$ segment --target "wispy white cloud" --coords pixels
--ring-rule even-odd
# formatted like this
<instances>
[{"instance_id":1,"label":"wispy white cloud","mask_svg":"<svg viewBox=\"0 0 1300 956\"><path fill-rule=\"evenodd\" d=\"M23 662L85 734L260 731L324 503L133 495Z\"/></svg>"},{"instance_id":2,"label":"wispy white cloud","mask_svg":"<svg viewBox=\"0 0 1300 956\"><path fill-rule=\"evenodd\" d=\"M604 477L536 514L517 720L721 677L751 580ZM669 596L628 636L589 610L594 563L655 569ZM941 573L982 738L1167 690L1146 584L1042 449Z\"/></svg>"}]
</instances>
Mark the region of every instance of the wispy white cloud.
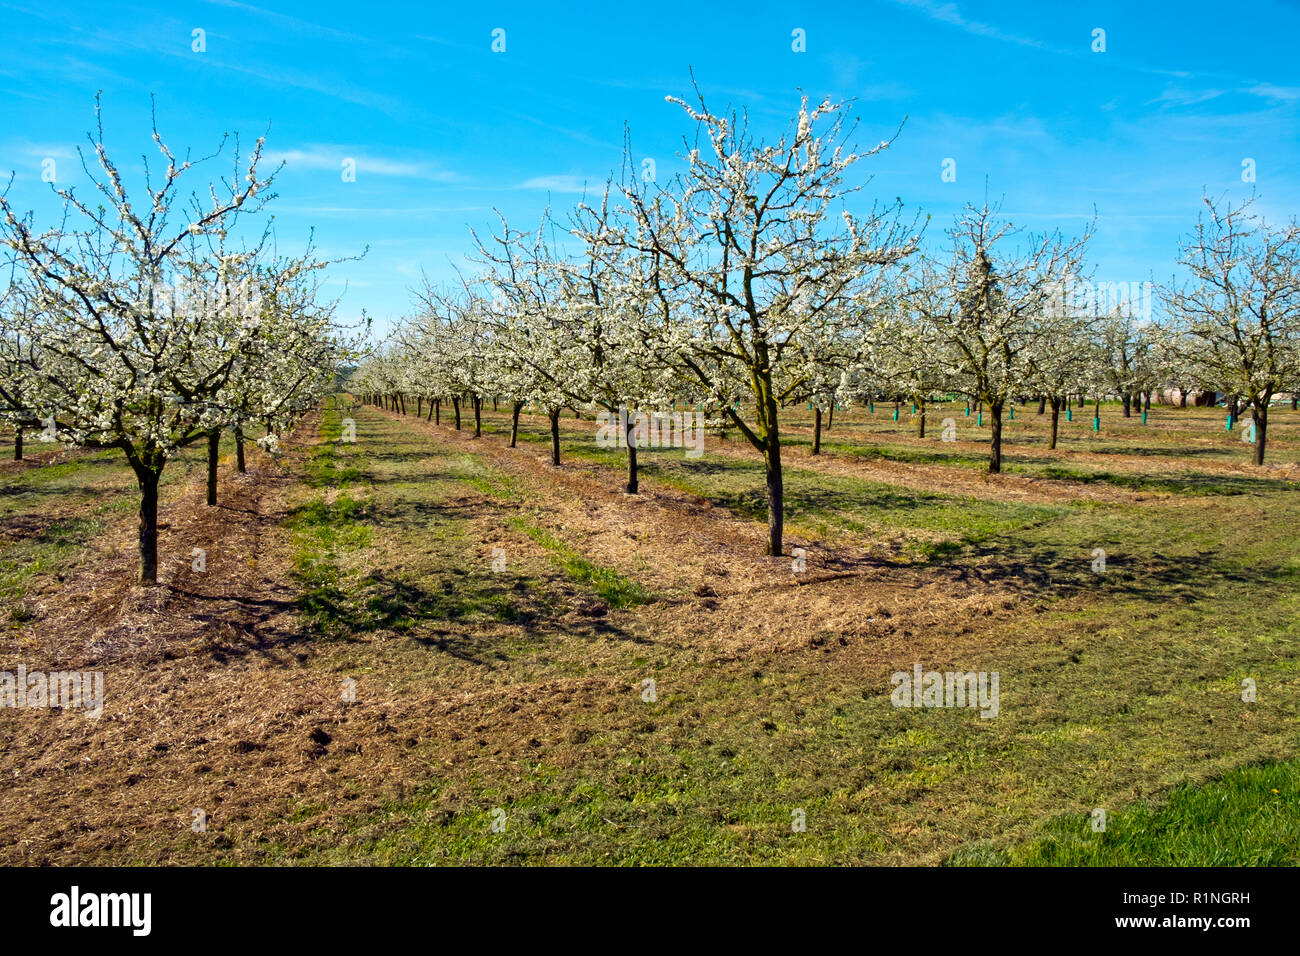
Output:
<instances>
[{"instance_id":1,"label":"wispy white cloud","mask_svg":"<svg viewBox=\"0 0 1300 956\"><path fill-rule=\"evenodd\" d=\"M570 175L551 175L532 178L518 185L516 189L526 189L541 190L559 193L600 193L603 189L603 180L586 178Z\"/></svg>"},{"instance_id":2,"label":"wispy white cloud","mask_svg":"<svg viewBox=\"0 0 1300 956\"><path fill-rule=\"evenodd\" d=\"M1039 49L1056 51L1037 39L1005 31L993 25L964 16L956 4L951 2L935 2L935 0L893 0L893 2L920 12L931 19L960 29L970 34Z\"/></svg>"},{"instance_id":3,"label":"wispy white cloud","mask_svg":"<svg viewBox=\"0 0 1300 956\"><path fill-rule=\"evenodd\" d=\"M503 111L504 116L532 124L570 138L585 145L593 146L621 153L622 148L620 144L595 138L579 130L540 119L531 115L510 111Z\"/></svg>"},{"instance_id":4,"label":"wispy white cloud","mask_svg":"<svg viewBox=\"0 0 1300 956\"><path fill-rule=\"evenodd\" d=\"M1189 106L1208 101L1223 95L1224 91L1217 89L1191 90L1173 86L1168 86L1159 96L1147 101L1147 104L1167 104L1175 106Z\"/></svg>"},{"instance_id":5,"label":"wispy white cloud","mask_svg":"<svg viewBox=\"0 0 1300 956\"><path fill-rule=\"evenodd\" d=\"M410 112L399 99L359 87L340 79L319 77L300 71L285 68L273 69L259 69L211 56L207 63L218 67L250 75L271 83L290 86L326 95L341 100L381 111L393 117L407 117ZM174 51L163 51L172 56L184 56Z\"/></svg>"},{"instance_id":6,"label":"wispy white cloud","mask_svg":"<svg viewBox=\"0 0 1300 956\"><path fill-rule=\"evenodd\" d=\"M265 159L272 164L284 163L287 169L341 170L345 159L355 160L358 176L363 174L421 179L437 182L455 182L458 178L455 173L440 169L431 163L406 161L363 155L360 150L352 147L335 145L315 145L304 148L268 152Z\"/></svg>"},{"instance_id":7,"label":"wispy white cloud","mask_svg":"<svg viewBox=\"0 0 1300 956\"><path fill-rule=\"evenodd\" d=\"M1253 95L1273 100L1284 101L1292 101L1300 99L1300 87L1283 87L1268 83L1259 83L1243 91Z\"/></svg>"},{"instance_id":8,"label":"wispy white cloud","mask_svg":"<svg viewBox=\"0 0 1300 956\"><path fill-rule=\"evenodd\" d=\"M311 33L355 42L376 43L368 38L303 19L236 0L202 0L207 4L249 13L271 20L280 26L289 28L299 33Z\"/></svg>"},{"instance_id":9,"label":"wispy white cloud","mask_svg":"<svg viewBox=\"0 0 1300 956\"><path fill-rule=\"evenodd\" d=\"M16 153L32 158L42 159L46 158L65 159L75 159L78 155L74 144L67 143L35 142L28 140L19 140L8 145L4 151L8 153Z\"/></svg>"},{"instance_id":10,"label":"wispy white cloud","mask_svg":"<svg viewBox=\"0 0 1300 956\"><path fill-rule=\"evenodd\" d=\"M139 21L89 21L89 25L72 21L58 40L62 44L93 52L98 56L91 62L67 56L56 64L43 52L30 56L32 64L14 63L10 56L0 71L17 68L22 71L58 75L61 79L82 78L103 86L106 78L121 86L140 85L138 78L121 77L103 68L104 55L117 55L130 50L196 63L188 44L171 44L160 39L169 35L189 35L190 25L174 19ZM392 117L409 120L420 111L396 96L379 93L350 82L345 75L327 72L317 73L292 68L273 57L263 57L258 66L234 60L220 54L216 39L230 39L210 29L208 33L209 50L201 60L202 64L254 77L270 84L306 90L382 112ZM365 43L383 51L386 56L395 57L404 54L400 48L277 13L234 0L206 0L219 6L242 10L288 22L299 32L316 32L346 41L350 45ZM57 21L63 30L67 18L57 11L36 9L21 11L48 21Z\"/></svg>"},{"instance_id":11,"label":"wispy white cloud","mask_svg":"<svg viewBox=\"0 0 1300 956\"><path fill-rule=\"evenodd\" d=\"M492 207L485 205L428 206L407 206L385 207L307 205L276 205L277 213L290 213L306 215L377 216L435 215L483 212L487 211Z\"/></svg>"}]
</instances>

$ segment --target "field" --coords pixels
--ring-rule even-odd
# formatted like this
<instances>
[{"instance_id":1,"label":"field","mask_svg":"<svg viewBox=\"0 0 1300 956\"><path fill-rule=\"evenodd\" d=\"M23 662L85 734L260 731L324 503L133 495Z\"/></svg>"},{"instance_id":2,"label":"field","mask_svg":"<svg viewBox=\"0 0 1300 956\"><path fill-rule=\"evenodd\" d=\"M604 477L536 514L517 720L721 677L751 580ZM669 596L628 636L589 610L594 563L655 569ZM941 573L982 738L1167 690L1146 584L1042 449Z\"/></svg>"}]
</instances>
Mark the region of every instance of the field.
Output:
<instances>
[{"instance_id":1,"label":"field","mask_svg":"<svg viewBox=\"0 0 1300 956\"><path fill-rule=\"evenodd\" d=\"M103 671L106 703L98 721L75 711L0 708L0 862L7 864L1242 864L1300 864L1300 414L1279 406L1270 421L1269 465L1257 469L1220 409L1153 407L1147 425L1104 404L1097 434L1088 408L1062 420L1060 448L1047 450L1047 417L1024 405L1006 425L1003 475L985 473L987 431L960 405L929 408L927 438L915 438L910 408L841 409L814 457L807 409L786 409L787 548L804 548L804 559L761 557L766 532L762 461L736 433L707 435L703 457L643 448L640 496L623 494L623 452L597 447L591 414L562 418L562 467L550 466L548 421L525 413L517 449L508 448L509 408L484 408L484 434L425 421L335 395L306 418L274 459L254 449L242 476L225 450L218 507L204 505L202 450L191 449L163 475L160 588L135 589L135 483L118 452L55 452L29 441L29 461L0 464L0 587L6 607L0 669ZM894 707L891 675L923 670L998 673L1001 693L996 717L968 707ZM340 441L344 419L355 420L356 442ZM941 441L944 418L954 420L957 441ZM192 569L192 548L205 549L206 570Z\"/></svg>"}]
</instances>

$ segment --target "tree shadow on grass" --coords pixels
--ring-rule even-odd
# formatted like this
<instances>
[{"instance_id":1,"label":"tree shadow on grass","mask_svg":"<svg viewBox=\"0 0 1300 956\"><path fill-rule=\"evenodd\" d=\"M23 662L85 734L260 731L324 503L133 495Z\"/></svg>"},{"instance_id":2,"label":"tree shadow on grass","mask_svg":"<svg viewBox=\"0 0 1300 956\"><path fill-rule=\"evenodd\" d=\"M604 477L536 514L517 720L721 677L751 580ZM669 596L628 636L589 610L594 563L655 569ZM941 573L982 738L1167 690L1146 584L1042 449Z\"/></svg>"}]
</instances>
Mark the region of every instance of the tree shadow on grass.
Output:
<instances>
[{"instance_id":1,"label":"tree shadow on grass","mask_svg":"<svg viewBox=\"0 0 1300 956\"><path fill-rule=\"evenodd\" d=\"M1049 465L1038 470L1018 467L1013 472L1028 477L1084 484L1107 484L1132 490L1200 496L1236 496L1288 490L1292 487L1283 479L1261 476L1191 472L1151 475L1086 471L1055 465Z\"/></svg>"},{"instance_id":2,"label":"tree shadow on grass","mask_svg":"<svg viewBox=\"0 0 1300 956\"><path fill-rule=\"evenodd\" d=\"M1206 592L1234 586L1282 585L1295 576L1289 569L1260 567L1237 568L1210 554L1173 556L1150 550L1139 553L1107 552L1102 565L1092 550L1001 540L969 546L955 562L950 556L936 557L932 564L947 563L957 580L978 582L1028 598L1054 597L1065 598L1086 594L1111 595L1158 604L1187 604Z\"/></svg>"},{"instance_id":3,"label":"tree shadow on grass","mask_svg":"<svg viewBox=\"0 0 1300 956\"><path fill-rule=\"evenodd\" d=\"M490 622L518 627L526 634L539 634L543 629L539 611L525 605L527 586L521 581L495 583L480 579L450 580L429 584L377 569L366 575L351 594L331 581L320 582L300 596L296 604L315 637L356 641L381 631L407 636L418 644L445 652L470 663L490 668L491 644L475 638L476 624Z\"/></svg>"}]
</instances>

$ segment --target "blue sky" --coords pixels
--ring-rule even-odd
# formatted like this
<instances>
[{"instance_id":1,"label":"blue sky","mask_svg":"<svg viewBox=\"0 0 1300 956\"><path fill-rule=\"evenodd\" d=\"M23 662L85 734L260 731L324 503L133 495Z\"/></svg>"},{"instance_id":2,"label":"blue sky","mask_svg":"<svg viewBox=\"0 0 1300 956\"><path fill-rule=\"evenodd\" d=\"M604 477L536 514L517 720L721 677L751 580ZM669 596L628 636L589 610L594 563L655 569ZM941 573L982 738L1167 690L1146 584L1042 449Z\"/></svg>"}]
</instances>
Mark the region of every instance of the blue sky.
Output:
<instances>
[{"instance_id":1,"label":"blue sky","mask_svg":"<svg viewBox=\"0 0 1300 956\"><path fill-rule=\"evenodd\" d=\"M1101 281L1135 282L1172 274L1178 240L1195 222L1202 192L1243 197L1242 160L1254 159L1259 210L1274 219L1300 212L1300 3L1265 0L1237 10L1219 3L1141 4L889 0L841 4L603 4L566 8L540 4L246 3L231 0L122 6L0 1L0 170L14 175L10 200L49 224L56 210L40 177L42 160L54 157L61 184L82 182L74 151L92 125L94 92L103 90L107 144L125 167L149 149L149 94L155 95L160 129L174 150L208 151L228 129L250 141L267 132L270 155L285 161L270 208L281 250L299 250L313 226L320 251L330 256L368 255L336 268L330 281L346 318L365 308L382 327L406 312L422 269L440 281L472 250L467 228L491 229L498 207L516 227L534 226L548 204L561 212L620 166L625 123L637 158L654 157L661 181L675 171L689 121L665 96L688 94L692 67L711 105L745 107L758 129L777 136L797 107L800 89L814 97L855 98L862 145L878 142L908 117L894 147L860 167L874 177L858 199L901 200L933 216L929 236L934 242L963 203L996 198L1009 218L1029 229L1077 231L1098 212L1091 260ZM492 30L505 29L506 52L492 52ZM945 158L956 160L956 182L940 180ZM356 159L356 182L343 182L343 159ZM806 31L806 53L791 50L795 28ZM193 52L193 30L205 30L206 51ZM1105 53L1091 50L1097 28L1105 30Z\"/></svg>"}]
</instances>

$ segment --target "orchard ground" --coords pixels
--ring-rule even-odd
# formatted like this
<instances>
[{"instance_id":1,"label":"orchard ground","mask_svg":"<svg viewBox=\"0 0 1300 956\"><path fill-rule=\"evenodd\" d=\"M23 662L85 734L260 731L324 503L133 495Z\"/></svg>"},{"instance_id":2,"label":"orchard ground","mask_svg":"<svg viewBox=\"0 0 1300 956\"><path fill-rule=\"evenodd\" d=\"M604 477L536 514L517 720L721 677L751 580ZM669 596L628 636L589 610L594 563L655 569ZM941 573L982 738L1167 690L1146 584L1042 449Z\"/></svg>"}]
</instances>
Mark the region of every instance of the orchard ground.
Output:
<instances>
[{"instance_id":1,"label":"orchard ground","mask_svg":"<svg viewBox=\"0 0 1300 956\"><path fill-rule=\"evenodd\" d=\"M223 461L220 505L203 505L201 450L189 451L164 474L159 589L134 588L134 482L118 452L51 452L29 439L30 462L0 464L0 586L7 608L0 670L102 670L106 709L98 721L74 710L0 709L0 863L500 863L1069 863L1296 864L1300 859L1300 413L1273 408L1267 466L1259 470L1222 409L1154 407L1147 425L1106 404L1094 435L1090 407L1061 422L1060 448L1047 451L1046 416L1024 405L1006 425L1003 475L985 474L987 432L960 405L928 408L928 437L916 439L909 407L841 410L814 458L807 408L786 410L787 549L804 548L806 568L762 554L766 531L761 460L737 433L707 435L704 457L642 449L642 495L623 495L623 453L598 447L592 420L564 416L562 467L550 467L547 420L525 416L517 450L507 448L508 409L484 408L484 437L453 430L447 405L440 426L335 396L284 442L280 461L252 451L247 476ZM891 674L924 670L1000 673L1000 711L893 707ZM357 442L338 442L343 417L355 419ZM205 549L206 571L192 570L192 549ZM957 441L943 442L943 418L954 419ZM1106 831L1092 830L1095 809L1106 810Z\"/></svg>"}]
</instances>

